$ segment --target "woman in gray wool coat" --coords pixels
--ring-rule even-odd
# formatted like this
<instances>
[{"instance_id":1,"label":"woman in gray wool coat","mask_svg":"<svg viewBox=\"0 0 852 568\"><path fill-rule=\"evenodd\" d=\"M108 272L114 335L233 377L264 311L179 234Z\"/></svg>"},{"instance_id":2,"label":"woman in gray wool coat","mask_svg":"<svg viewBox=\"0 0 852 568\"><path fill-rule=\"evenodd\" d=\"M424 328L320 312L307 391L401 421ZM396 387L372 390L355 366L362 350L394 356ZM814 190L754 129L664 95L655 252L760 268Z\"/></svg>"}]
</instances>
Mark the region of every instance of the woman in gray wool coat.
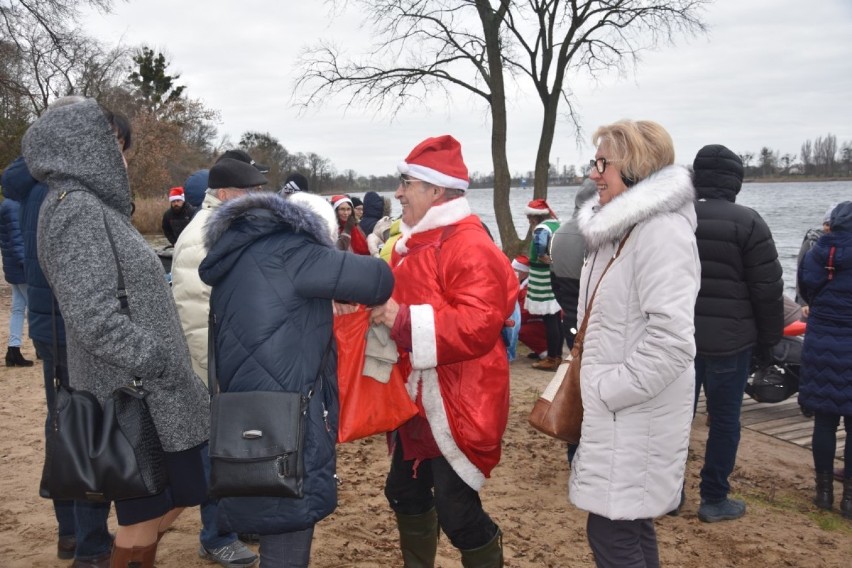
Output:
<instances>
[{"instance_id":1,"label":"woman in gray wool coat","mask_svg":"<svg viewBox=\"0 0 852 568\"><path fill-rule=\"evenodd\" d=\"M206 448L209 426L209 399L206 388L192 370L188 349L159 258L130 222L131 196L126 167L112 116L90 98L82 102L49 110L30 127L23 140L23 153L34 177L50 186L39 216L38 255L65 319L67 334L68 367L71 387L92 392L102 402L117 388L139 377L150 394L147 400L165 452L170 485L163 493L152 497L115 502L119 526L110 566L152 568L159 537L183 508L199 504L207 492L201 457ZM130 315L122 314L116 294L119 263L128 295ZM115 252L108 237L107 227L115 243Z\"/></svg>"}]
</instances>

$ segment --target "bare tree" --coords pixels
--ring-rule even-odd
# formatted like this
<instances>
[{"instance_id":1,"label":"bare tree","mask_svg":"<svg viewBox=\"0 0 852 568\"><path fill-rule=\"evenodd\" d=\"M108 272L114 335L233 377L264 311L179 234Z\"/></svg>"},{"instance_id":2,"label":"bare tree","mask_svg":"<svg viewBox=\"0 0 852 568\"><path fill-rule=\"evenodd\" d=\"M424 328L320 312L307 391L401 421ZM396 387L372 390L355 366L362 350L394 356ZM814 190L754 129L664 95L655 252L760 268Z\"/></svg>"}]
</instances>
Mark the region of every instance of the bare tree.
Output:
<instances>
[{"instance_id":1,"label":"bare tree","mask_svg":"<svg viewBox=\"0 0 852 568\"><path fill-rule=\"evenodd\" d=\"M677 34L703 32L706 27L698 16L709 0L352 0L361 6L378 39L372 51L361 61L347 58L342 50L327 42L303 52L297 89L304 94L300 102L306 107L323 103L329 94L352 93L348 106L361 105L389 112L393 116L404 107L415 103L427 105L435 95L449 97L458 90L480 97L489 106L492 132L491 149L494 172L494 210L504 250L514 253L521 244L509 207L510 171L506 154L507 106L506 76L521 83L530 82L543 107L543 118L535 168L535 197L546 197L550 153L561 102L579 137L578 118L574 111L569 78L583 73L594 76L606 70L638 63L640 51L673 41Z\"/></svg>"},{"instance_id":2,"label":"bare tree","mask_svg":"<svg viewBox=\"0 0 852 568\"><path fill-rule=\"evenodd\" d=\"M753 152L744 152L738 155L743 163L744 169L746 175L751 162L755 157Z\"/></svg>"},{"instance_id":3,"label":"bare tree","mask_svg":"<svg viewBox=\"0 0 852 568\"><path fill-rule=\"evenodd\" d=\"M818 175L822 175L829 176L833 175L836 161L837 146L836 137L830 133L824 138L819 136L815 141L813 147L813 159Z\"/></svg>"},{"instance_id":4,"label":"bare tree","mask_svg":"<svg viewBox=\"0 0 852 568\"><path fill-rule=\"evenodd\" d=\"M803 173L806 174L810 173L809 169L812 169L813 161L813 146L811 140L806 140L801 147L801 156L803 168Z\"/></svg>"},{"instance_id":5,"label":"bare tree","mask_svg":"<svg viewBox=\"0 0 852 568\"><path fill-rule=\"evenodd\" d=\"M847 141L842 144L840 151L840 160L843 165L845 170L845 175L849 175L852 171L852 142Z\"/></svg>"},{"instance_id":6,"label":"bare tree","mask_svg":"<svg viewBox=\"0 0 852 568\"><path fill-rule=\"evenodd\" d=\"M791 166L794 164L796 157L795 155L789 153L785 153L784 155L780 157L780 162L783 166L783 175L789 175Z\"/></svg>"},{"instance_id":7,"label":"bare tree","mask_svg":"<svg viewBox=\"0 0 852 568\"><path fill-rule=\"evenodd\" d=\"M4 91L17 93L28 101L32 115L38 116L54 97L81 92L80 85L86 85L83 91L89 94L97 83L103 84L108 73L113 76L123 52L119 49L106 53L98 43L75 28L81 6L87 4L106 11L112 6L112 0L6 0L0 2L0 43L5 46L4 51L19 63L18 72L12 75L0 74L0 86Z\"/></svg>"},{"instance_id":8,"label":"bare tree","mask_svg":"<svg viewBox=\"0 0 852 568\"><path fill-rule=\"evenodd\" d=\"M90 5L102 11L109 11L113 3L111 0L5 0L0 3L0 41L7 40L14 41L26 30L40 29L54 42L57 48L63 49L63 40L69 30L71 24L77 21L81 5Z\"/></svg>"},{"instance_id":9,"label":"bare tree","mask_svg":"<svg viewBox=\"0 0 852 568\"><path fill-rule=\"evenodd\" d=\"M776 173L777 165L779 160L777 151L773 152L770 148L764 146L761 149L759 157L759 166L761 170L761 175L764 177L773 175Z\"/></svg>"}]
</instances>

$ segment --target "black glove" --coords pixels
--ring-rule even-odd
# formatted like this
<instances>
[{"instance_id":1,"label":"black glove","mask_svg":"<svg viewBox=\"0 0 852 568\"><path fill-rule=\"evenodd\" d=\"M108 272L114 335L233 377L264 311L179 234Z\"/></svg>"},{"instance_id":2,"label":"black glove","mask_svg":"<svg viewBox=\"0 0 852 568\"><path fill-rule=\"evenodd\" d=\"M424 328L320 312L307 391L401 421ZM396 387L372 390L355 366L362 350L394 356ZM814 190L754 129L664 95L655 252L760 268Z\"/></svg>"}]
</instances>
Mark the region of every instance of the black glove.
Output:
<instances>
[{"instance_id":1,"label":"black glove","mask_svg":"<svg viewBox=\"0 0 852 568\"><path fill-rule=\"evenodd\" d=\"M756 368L764 368L769 366L774 363L773 351L772 346L766 345L757 345L753 351L753 361Z\"/></svg>"}]
</instances>

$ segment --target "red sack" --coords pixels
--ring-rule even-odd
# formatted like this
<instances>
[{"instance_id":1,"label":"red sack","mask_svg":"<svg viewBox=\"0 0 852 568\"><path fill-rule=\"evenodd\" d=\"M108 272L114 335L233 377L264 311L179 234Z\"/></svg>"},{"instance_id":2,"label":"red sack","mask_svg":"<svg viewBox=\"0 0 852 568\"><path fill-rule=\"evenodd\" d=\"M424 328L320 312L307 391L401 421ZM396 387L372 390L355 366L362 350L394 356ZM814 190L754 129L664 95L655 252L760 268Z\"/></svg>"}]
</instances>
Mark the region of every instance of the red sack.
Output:
<instances>
[{"instance_id":1,"label":"red sack","mask_svg":"<svg viewBox=\"0 0 852 568\"><path fill-rule=\"evenodd\" d=\"M365 358L366 337L369 326L369 312L364 309L350 314L335 316L334 321L334 331L338 348L338 380L340 403L338 434L338 443L347 442L394 430L418 413L418 407L411 399L405 387L404 378L396 365L393 366L389 382L385 384L362 374Z\"/></svg>"}]
</instances>

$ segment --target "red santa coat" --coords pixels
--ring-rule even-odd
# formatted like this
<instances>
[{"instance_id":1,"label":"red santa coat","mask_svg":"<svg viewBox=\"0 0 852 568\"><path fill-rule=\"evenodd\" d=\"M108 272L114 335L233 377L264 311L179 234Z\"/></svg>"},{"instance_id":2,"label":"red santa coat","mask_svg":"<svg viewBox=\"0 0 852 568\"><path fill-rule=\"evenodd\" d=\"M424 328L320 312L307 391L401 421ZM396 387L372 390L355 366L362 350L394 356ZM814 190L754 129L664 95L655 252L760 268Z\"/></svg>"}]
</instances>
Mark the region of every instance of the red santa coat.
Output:
<instances>
[{"instance_id":1,"label":"red santa coat","mask_svg":"<svg viewBox=\"0 0 852 568\"><path fill-rule=\"evenodd\" d=\"M428 458L434 446L470 487L479 490L500 459L502 437L507 423L509 404L509 366L500 330L513 311L518 291L517 280L507 259L485 232L478 217L471 215L466 198L460 198L432 208L415 227L403 227L403 236L396 244L391 262L396 282L393 297L410 314L411 350L401 349L398 364L406 379L409 391L421 412L399 430L407 457Z\"/></svg>"}]
</instances>

